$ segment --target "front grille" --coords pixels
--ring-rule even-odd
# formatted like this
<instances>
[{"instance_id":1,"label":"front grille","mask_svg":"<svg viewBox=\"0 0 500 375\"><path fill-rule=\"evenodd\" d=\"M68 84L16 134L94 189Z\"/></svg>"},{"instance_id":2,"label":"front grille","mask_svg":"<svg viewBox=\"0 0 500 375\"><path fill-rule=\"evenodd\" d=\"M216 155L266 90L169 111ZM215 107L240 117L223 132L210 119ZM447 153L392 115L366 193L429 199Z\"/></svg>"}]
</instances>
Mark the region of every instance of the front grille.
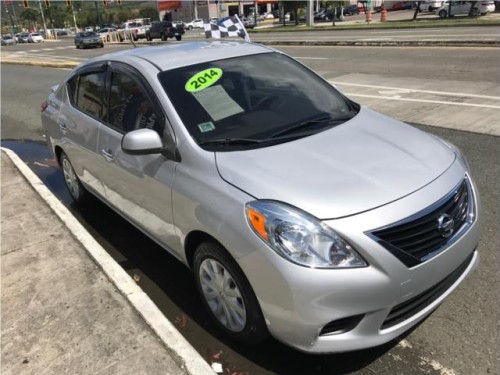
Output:
<instances>
[{"instance_id":1,"label":"front grille","mask_svg":"<svg viewBox=\"0 0 500 375\"><path fill-rule=\"evenodd\" d=\"M386 329L405 321L425 308L437 299L449 289L460 277L471 263L474 253L473 253L454 271L446 278L434 286L417 296L394 307L382 324L381 329Z\"/></svg>"},{"instance_id":2,"label":"front grille","mask_svg":"<svg viewBox=\"0 0 500 375\"><path fill-rule=\"evenodd\" d=\"M419 264L437 254L439 249L444 247L462 228L467 222L467 217L470 211L471 195L468 180L464 179L461 184L442 200L426 210L398 223L372 233L379 243L390 251L409 267ZM441 224L440 230L439 219L447 222L448 226Z\"/></svg>"}]
</instances>

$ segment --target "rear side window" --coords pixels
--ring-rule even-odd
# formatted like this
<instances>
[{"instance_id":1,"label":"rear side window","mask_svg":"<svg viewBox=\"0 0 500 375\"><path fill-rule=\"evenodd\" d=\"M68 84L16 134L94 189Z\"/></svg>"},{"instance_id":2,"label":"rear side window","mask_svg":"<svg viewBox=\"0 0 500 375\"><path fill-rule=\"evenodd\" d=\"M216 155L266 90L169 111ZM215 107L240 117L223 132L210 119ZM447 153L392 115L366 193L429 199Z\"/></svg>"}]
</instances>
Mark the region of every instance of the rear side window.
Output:
<instances>
[{"instance_id":1,"label":"rear side window","mask_svg":"<svg viewBox=\"0 0 500 375\"><path fill-rule=\"evenodd\" d=\"M68 82L69 97L73 105L83 112L101 121L106 115L106 109L103 96L105 89L105 72L98 72L96 73L83 74L74 78Z\"/></svg>"}]
</instances>

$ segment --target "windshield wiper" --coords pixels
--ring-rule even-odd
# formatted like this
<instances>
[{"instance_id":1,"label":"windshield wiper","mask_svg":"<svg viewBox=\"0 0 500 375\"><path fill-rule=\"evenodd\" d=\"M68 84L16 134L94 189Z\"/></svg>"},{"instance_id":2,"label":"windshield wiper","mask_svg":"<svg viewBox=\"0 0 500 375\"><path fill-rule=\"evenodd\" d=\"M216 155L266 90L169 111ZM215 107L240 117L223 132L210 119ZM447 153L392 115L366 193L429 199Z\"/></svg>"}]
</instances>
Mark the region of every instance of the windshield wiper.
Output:
<instances>
[{"instance_id":1,"label":"windshield wiper","mask_svg":"<svg viewBox=\"0 0 500 375\"><path fill-rule=\"evenodd\" d=\"M350 115L336 118L329 116L324 116L310 120L304 121L294 125L290 127L279 131L271 135L266 139L270 139L279 137L290 134L307 127L318 124L322 123L329 124L339 124L349 120L355 115L351 114Z\"/></svg>"},{"instance_id":2,"label":"windshield wiper","mask_svg":"<svg viewBox=\"0 0 500 375\"><path fill-rule=\"evenodd\" d=\"M204 141L199 143L199 145L246 145L257 144L262 142L263 141L254 139L236 138L220 138L222 139L217 139Z\"/></svg>"}]
</instances>

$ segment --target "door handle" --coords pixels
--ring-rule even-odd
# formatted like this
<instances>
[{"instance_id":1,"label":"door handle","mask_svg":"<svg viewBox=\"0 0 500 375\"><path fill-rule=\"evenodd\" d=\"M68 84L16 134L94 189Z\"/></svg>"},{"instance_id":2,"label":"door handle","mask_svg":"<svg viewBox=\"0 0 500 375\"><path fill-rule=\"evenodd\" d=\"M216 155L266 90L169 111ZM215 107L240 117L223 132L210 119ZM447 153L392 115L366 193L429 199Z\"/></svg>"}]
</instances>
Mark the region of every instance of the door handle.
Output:
<instances>
[{"instance_id":1,"label":"door handle","mask_svg":"<svg viewBox=\"0 0 500 375\"><path fill-rule=\"evenodd\" d=\"M104 157L106 161L111 162L115 160L115 158L113 154L110 150L104 150L104 148L101 152Z\"/></svg>"},{"instance_id":2,"label":"door handle","mask_svg":"<svg viewBox=\"0 0 500 375\"><path fill-rule=\"evenodd\" d=\"M63 123L59 123L59 127L60 131L64 134L68 133L69 130L68 129L67 125Z\"/></svg>"}]
</instances>

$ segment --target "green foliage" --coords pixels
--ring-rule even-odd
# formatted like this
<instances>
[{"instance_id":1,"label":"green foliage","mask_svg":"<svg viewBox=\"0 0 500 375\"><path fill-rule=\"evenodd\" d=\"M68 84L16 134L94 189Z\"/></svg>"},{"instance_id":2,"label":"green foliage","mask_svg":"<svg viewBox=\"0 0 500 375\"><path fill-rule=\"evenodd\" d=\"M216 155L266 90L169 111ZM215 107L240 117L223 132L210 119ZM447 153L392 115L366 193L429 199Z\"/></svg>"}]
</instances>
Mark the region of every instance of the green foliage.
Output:
<instances>
[{"instance_id":1,"label":"green foliage","mask_svg":"<svg viewBox=\"0 0 500 375\"><path fill-rule=\"evenodd\" d=\"M146 8L141 8L139 11L139 18L149 18L152 20L159 20L159 15L156 9L152 7L144 7Z\"/></svg>"}]
</instances>

